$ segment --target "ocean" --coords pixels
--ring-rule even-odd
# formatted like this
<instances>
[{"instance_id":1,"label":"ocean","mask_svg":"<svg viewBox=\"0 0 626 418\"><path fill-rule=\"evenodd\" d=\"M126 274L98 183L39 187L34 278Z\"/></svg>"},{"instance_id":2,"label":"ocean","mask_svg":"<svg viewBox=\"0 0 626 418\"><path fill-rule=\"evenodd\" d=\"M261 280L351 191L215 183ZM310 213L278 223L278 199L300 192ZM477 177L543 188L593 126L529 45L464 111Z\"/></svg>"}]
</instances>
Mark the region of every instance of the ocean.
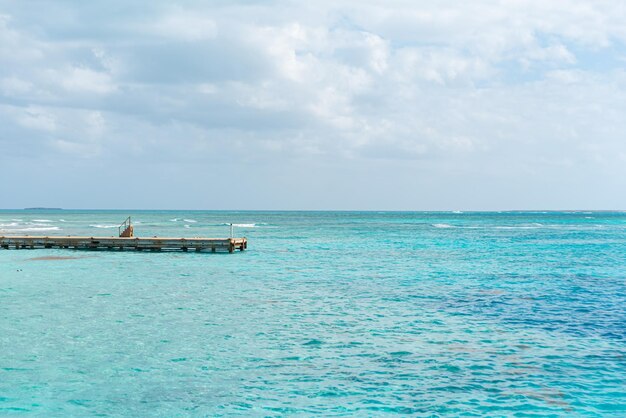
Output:
<instances>
[{"instance_id":1,"label":"ocean","mask_svg":"<svg viewBox=\"0 0 626 418\"><path fill-rule=\"evenodd\" d=\"M0 415L69 416L378 416L401 414L427 416L626 416L626 212L321 212L203 211L5 211L0 211L0 234L116 236L118 225L130 214L138 236L227 237L230 223L235 223L235 235L248 237L248 250L232 254L0 249Z\"/></svg>"}]
</instances>

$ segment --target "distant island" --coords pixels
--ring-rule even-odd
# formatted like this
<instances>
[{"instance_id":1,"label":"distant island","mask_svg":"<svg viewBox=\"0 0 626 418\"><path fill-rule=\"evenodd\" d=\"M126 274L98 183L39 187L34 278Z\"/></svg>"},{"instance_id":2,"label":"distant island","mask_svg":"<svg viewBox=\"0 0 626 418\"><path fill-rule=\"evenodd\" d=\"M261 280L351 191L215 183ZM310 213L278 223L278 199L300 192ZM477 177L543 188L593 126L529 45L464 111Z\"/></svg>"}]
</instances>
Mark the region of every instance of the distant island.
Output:
<instances>
[{"instance_id":1,"label":"distant island","mask_svg":"<svg viewBox=\"0 0 626 418\"><path fill-rule=\"evenodd\" d=\"M64 210L61 208L56 208L38 207L32 207L30 208L24 208L24 210Z\"/></svg>"}]
</instances>

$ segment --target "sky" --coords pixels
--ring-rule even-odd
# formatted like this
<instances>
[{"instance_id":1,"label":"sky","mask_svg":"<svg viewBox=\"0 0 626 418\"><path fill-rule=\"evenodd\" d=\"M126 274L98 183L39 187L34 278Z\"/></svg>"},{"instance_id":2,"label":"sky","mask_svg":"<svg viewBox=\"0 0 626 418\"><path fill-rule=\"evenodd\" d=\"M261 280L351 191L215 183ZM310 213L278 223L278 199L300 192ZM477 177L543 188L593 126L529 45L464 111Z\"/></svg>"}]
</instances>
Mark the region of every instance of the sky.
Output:
<instances>
[{"instance_id":1,"label":"sky","mask_svg":"<svg viewBox=\"0 0 626 418\"><path fill-rule=\"evenodd\" d=\"M610 0L475 0L470 2L398 0L292 1L221 0L209 1L74 1L0 0L0 208L34 207L154 209L415 210L626 209L626 2Z\"/></svg>"}]
</instances>

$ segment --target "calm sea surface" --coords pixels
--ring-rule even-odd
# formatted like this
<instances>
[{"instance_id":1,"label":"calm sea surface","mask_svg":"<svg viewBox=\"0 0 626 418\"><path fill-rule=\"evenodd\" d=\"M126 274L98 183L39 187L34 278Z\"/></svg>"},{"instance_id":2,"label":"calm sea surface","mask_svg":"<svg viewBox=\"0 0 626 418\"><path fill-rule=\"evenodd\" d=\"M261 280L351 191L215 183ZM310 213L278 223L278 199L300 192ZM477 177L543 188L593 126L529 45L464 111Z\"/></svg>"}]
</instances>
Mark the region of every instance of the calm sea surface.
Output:
<instances>
[{"instance_id":1,"label":"calm sea surface","mask_svg":"<svg viewBox=\"0 0 626 418\"><path fill-rule=\"evenodd\" d=\"M102 252L59 250L0 250L0 415L79 416L212 416L345 415L374 416L398 414L429 416L626 416L626 213L482 213L83 211L0 211L0 234L113 236L126 216L132 214L138 236L228 236L228 222L236 223L235 234L249 238L249 251L234 254Z\"/></svg>"}]
</instances>

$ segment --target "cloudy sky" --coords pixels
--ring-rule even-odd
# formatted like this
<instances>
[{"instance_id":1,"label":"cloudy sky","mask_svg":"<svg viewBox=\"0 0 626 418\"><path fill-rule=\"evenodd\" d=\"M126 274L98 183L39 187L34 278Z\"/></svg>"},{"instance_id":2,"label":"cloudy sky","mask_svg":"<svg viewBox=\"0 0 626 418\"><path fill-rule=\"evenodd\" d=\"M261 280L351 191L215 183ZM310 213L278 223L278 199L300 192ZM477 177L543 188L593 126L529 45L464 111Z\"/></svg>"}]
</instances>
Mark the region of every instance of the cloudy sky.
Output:
<instances>
[{"instance_id":1,"label":"cloudy sky","mask_svg":"<svg viewBox=\"0 0 626 418\"><path fill-rule=\"evenodd\" d=\"M0 0L0 207L53 206L74 208L471 210L589 208L594 209L625 209L626 199L626 2L610 0L528 0L420 1L412 0L280 1L231 0L199 1L68 1Z\"/></svg>"}]
</instances>

